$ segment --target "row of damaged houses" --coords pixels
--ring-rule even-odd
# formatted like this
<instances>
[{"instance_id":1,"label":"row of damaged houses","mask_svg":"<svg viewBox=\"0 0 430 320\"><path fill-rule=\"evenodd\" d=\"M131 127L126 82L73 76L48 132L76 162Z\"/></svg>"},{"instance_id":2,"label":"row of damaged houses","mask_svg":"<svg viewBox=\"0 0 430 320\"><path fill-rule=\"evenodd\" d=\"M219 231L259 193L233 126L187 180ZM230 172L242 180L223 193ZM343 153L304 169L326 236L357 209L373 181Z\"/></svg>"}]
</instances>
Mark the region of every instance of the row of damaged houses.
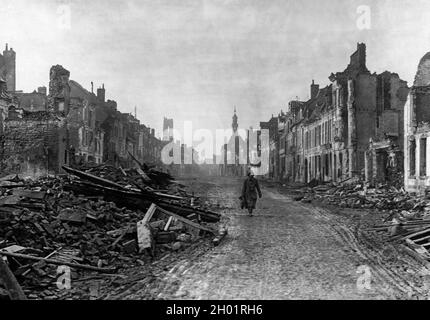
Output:
<instances>
[{"instance_id":1,"label":"row of damaged houses","mask_svg":"<svg viewBox=\"0 0 430 320\"><path fill-rule=\"evenodd\" d=\"M310 98L306 101L289 101L287 110L265 122L260 123L260 128L268 128L270 132L270 177L291 182L310 182L314 180L320 182L342 182L354 177L363 178L371 184L379 182L398 181L404 170L405 133L410 129L409 118L405 116L405 107L410 96L416 89L408 87L406 82L399 78L398 74L386 71L380 74L372 73L366 68L366 45L358 42L356 51L350 56L350 61L344 71L329 74L329 84L321 88L313 80L310 89ZM414 167L419 168L418 157L413 158L418 162ZM430 172L430 165L426 170Z\"/></svg>"},{"instance_id":2,"label":"row of damaged houses","mask_svg":"<svg viewBox=\"0 0 430 320\"><path fill-rule=\"evenodd\" d=\"M32 176L60 173L63 165L97 164L106 163L115 166L129 167L134 165L133 157L143 162L161 166L161 151L166 143L155 136L155 130L144 125L133 115L119 111L116 102L105 98L106 91L103 84L95 94L92 82L90 92L77 82L70 79L70 72L58 64L50 69L49 94L44 86L31 93L8 90L7 80L4 74L0 79L0 175L20 173Z\"/></svg>"}]
</instances>

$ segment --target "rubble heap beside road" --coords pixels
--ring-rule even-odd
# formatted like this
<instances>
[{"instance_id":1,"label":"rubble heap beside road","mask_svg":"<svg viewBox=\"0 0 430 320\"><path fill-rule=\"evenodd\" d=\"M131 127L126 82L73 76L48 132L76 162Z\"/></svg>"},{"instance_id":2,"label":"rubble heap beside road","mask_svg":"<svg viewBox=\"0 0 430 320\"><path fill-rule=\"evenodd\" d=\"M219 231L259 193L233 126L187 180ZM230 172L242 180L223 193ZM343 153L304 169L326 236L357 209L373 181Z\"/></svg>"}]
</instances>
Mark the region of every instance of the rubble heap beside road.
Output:
<instances>
[{"instance_id":1,"label":"rubble heap beside road","mask_svg":"<svg viewBox=\"0 0 430 320\"><path fill-rule=\"evenodd\" d=\"M101 274L114 276L121 269L144 265L170 252L180 250L198 242L202 239L213 240L216 245L225 234L225 230L218 231L219 214L209 209L202 200L187 192L186 187L174 182L174 178L168 174L152 168L141 166L146 170L116 168L105 165L76 169L64 167L68 175L46 177L37 180L23 179L17 176L3 178L0 182L0 256L4 259L29 298L55 298L58 266L70 266L73 280L82 278L83 273L94 272ZM7 296L6 290L0 287L0 296Z\"/></svg>"}]
</instances>

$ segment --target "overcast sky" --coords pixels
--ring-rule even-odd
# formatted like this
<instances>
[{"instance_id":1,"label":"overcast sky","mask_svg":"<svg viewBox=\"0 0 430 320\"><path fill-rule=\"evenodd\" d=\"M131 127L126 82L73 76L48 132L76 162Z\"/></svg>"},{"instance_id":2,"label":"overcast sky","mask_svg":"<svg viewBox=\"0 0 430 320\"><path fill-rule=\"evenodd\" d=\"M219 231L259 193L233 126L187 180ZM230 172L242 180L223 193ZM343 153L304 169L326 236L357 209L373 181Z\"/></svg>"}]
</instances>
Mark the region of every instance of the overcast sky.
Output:
<instances>
[{"instance_id":1,"label":"overcast sky","mask_svg":"<svg viewBox=\"0 0 430 320\"><path fill-rule=\"evenodd\" d=\"M84 0L0 0L0 46L7 42L17 53L17 88L29 92L42 85L48 86L50 66L60 63L71 72L71 78L89 89L92 80L96 87L105 84L107 98L116 100L121 112L133 112L136 105L138 118L161 134L163 116L174 118L176 128L182 129L183 120L192 120L194 128L212 129L230 127L233 108L237 107L240 128L258 127L259 121L267 120L286 106L289 101L297 96L303 100L309 98L309 85L313 79L322 86L329 83L330 72L343 71L358 42L366 42L368 67L371 71L381 72L385 70L396 72L411 85L419 59L430 50L430 0L380 0L376 1L320 0L218 0L179 0L175 1L135 0ZM370 29L360 30L357 25L359 5L368 5L371 11ZM71 15L70 29L63 13L64 5L69 6Z\"/></svg>"}]
</instances>

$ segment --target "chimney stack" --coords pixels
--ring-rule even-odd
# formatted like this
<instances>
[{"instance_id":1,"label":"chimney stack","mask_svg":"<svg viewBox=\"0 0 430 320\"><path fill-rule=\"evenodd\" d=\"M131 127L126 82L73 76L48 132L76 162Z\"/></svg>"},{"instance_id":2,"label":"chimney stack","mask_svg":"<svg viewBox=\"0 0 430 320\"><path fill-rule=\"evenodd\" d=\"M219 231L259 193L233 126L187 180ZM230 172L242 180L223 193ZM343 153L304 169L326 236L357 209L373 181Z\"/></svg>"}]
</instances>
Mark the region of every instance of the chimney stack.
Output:
<instances>
[{"instance_id":1,"label":"chimney stack","mask_svg":"<svg viewBox=\"0 0 430 320\"><path fill-rule=\"evenodd\" d=\"M103 83L102 88L98 88L97 91L97 97L100 102L105 102L105 90L104 85Z\"/></svg>"},{"instance_id":2,"label":"chimney stack","mask_svg":"<svg viewBox=\"0 0 430 320\"><path fill-rule=\"evenodd\" d=\"M47 93L47 88L44 86L40 87L38 87L37 90L38 93L41 94L45 95L46 97Z\"/></svg>"},{"instance_id":3,"label":"chimney stack","mask_svg":"<svg viewBox=\"0 0 430 320\"><path fill-rule=\"evenodd\" d=\"M319 85L314 83L314 80L312 80L312 83L310 87L310 98L313 99L318 95L319 89Z\"/></svg>"}]
</instances>

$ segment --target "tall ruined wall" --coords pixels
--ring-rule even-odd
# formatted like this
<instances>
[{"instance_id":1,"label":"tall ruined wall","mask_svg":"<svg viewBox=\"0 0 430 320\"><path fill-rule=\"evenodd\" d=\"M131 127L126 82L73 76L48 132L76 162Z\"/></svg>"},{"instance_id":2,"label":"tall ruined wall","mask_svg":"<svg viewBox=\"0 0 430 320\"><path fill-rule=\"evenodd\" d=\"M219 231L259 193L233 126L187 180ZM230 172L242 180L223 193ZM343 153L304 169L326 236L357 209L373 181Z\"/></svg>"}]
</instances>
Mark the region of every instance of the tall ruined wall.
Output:
<instances>
[{"instance_id":1,"label":"tall ruined wall","mask_svg":"<svg viewBox=\"0 0 430 320\"><path fill-rule=\"evenodd\" d=\"M7 84L7 90L13 93L16 89L16 52L11 48L9 49L7 44L2 56L0 53L0 76L3 77Z\"/></svg>"},{"instance_id":2,"label":"tall ruined wall","mask_svg":"<svg viewBox=\"0 0 430 320\"><path fill-rule=\"evenodd\" d=\"M12 174L19 173L32 176L39 176L48 173L58 173L60 169L60 163L65 160L61 158L65 152L65 133L62 120L52 119L47 120L43 119L19 119L21 120L5 121L5 137L4 141L3 160L1 175Z\"/></svg>"},{"instance_id":3,"label":"tall ruined wall","mask_svg":"<svg viewBox=\"0 0 430 320\"><path fill-rule=\"evenodd\" d=\"M425 122L430 122L430 90L421 88L417 90L415 90L416 119L418 125L419 124Z\"/></svg>"},{"instance_id":4,"label":"tall ruined wall","mask_svg":"<svg viewBox=\"0 0 430 320\"><path fill-rule=\"evenodd\" d=\"M375 135L376 127L376 77L369 75L361 75L357 78L356 85L356 102L357 124L356 122L357 130L357 140L359 148L363 150L367 147L370 138Z\"/></svg>"},{"instance_id":5,"label":"tall ruined wall","mask_svg":"<svg viewBox=\"0 0 430 320\"><path fill-rule=\"evenodd\" d=\"M348 87L348 155L347 159L350 175L359 173L364 167L364 153L368 146L369 139L375 135L376 127L376 91L377 85L376 76L365 73L357 76L355 80L348 80Z\"/></svg>"},{"instance_id":6,"label":"tall ruined wall","mask_svg":"<svg viewBox=\"0 0 430 320\"><path fill-rule=\"evenodd\" d=\"M70 91L71 91L69 83L70 72L61 66L61 65L51 66L50 73L49 91L48 102L48 109L51 111L63 111L67 114L69 106L70 100Z\"/></svg>"},{"instance_id":7,"label":"tall ruined wall","mask_svg":"<svg viewBox=\"0 0 430 320\"><path fill-rule=\"evenodd\" d=\"M413 86L417 87L422 86L426 86L430 85L430 52L429 52L423 56L420 61L418 67L415 77Z\"/></svg>"}]
</instances>

